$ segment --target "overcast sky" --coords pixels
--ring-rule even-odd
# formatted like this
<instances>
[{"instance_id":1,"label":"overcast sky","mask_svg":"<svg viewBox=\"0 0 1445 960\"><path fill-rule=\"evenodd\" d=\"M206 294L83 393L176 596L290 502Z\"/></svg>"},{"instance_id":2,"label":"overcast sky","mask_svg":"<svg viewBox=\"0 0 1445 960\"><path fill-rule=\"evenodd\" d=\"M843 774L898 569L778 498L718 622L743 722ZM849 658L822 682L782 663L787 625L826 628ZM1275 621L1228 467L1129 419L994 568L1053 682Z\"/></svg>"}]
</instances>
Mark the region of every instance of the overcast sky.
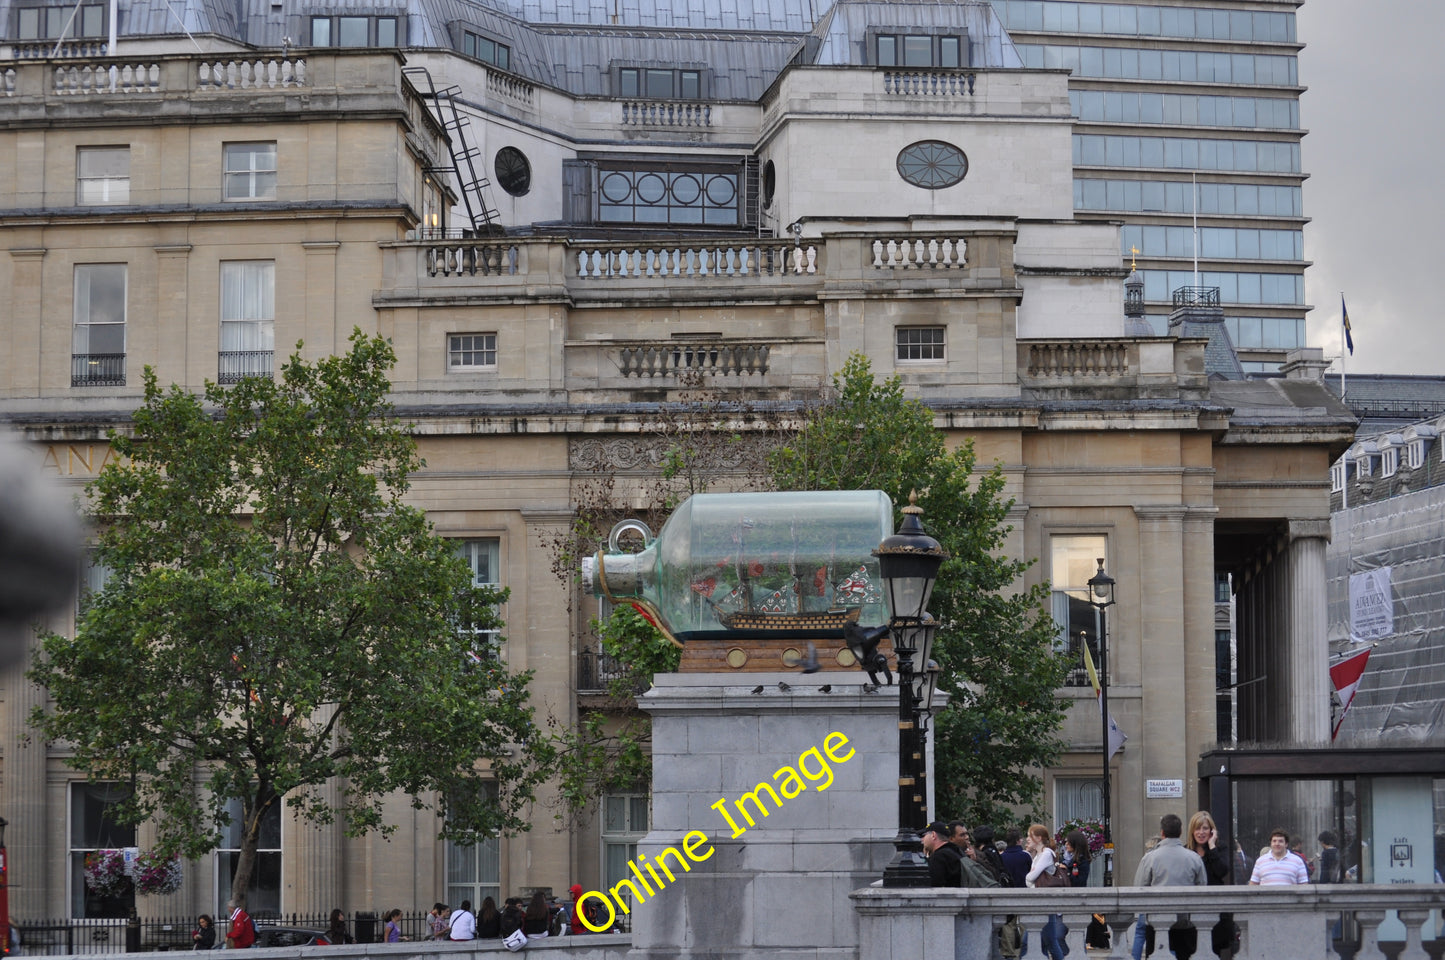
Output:
<instances>
[{"instance_id":1,"label":"overcast sky","mask_svg":"<svg viewBox=\"0 0 1445 960\"><path fill-rule=\"evenodd\" d=\"M1345 293L1356 351L1347 360L1347 373L1445 374L1445 149L1445 49L1445 3L1440 0L1376 0L1367 4L1334 0L1307 0L1297 16L1297 36L1307 47L1300 53L1300 80L1308 89L1301 99L1301 125L1309 131L1303 142L1304 214L1313 221L1305 227L1306 289L1309 304L1308 341L1333 359L1341 353L1340 294Z\"/></svg>"}]
</instances>

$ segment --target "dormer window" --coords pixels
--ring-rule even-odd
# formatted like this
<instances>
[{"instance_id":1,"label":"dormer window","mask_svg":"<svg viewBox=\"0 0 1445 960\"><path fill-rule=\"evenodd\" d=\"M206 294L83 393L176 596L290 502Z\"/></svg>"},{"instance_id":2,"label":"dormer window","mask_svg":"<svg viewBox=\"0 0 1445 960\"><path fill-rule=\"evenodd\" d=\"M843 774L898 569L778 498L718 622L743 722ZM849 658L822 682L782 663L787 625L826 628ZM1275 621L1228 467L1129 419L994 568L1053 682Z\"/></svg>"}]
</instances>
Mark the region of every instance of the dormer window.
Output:
<instances>
[{"instance_id":1,"label":"dormer window","mask_svg":"<svg viewBox=\"0 0 1445 960\"><path fill-rule=\"evenodd\" d=\"M1371 458L1369 454L1362 454L1355 459L1355 473L1357 478L1362 478L1369 477L1373 475Z\"/></svg>"},{"instance_id":2,"label":"dormer window","mask_svg":"<svg viewBox=\"0 0 1445 960\"><path fill-rule=\"evenodd\" d=\"M383 48L399 46L398 18L394 16L346 16L319 16L311 18L311 45L315 47L343 47L356 48L379 47Z\"/></svg>"},{"instance_id":3,"label":"dormer window","mask_svg":"<svg viewBox=\"0 0 1445 960\"><path fill-rule=\"evenodd\" d=\"M635 99L701 99L703 95L703 75L701 70L645 67L620 67L617 71L618 94L620 98Z\"/></svg>"},{"instance_id":4,"label":"dormer window","mask_svg":"<svg viewBox=\"0 0 1445 960\"><path fill-rule=\"evenodd\" d=\"M1330 470L1331 486L1331 492L1340 492L1344 490L1346 482L1347 466L1343 460L1333 465Z\"/></svg>"},{"instance_id":5,"label":"dormer window","mask_svg":"<svg viewBox=\"0 0 1445 960\"><path fill-rule=\"evenodd\" d=\"M875 65L885 67L923 67L956 68L966 65L967 37L959 35L925 35L878 33L874 39Z\"/></svg>"},{"instance_id":6,"label":"dormer window","mask_svg":"<svg viewBox=\"0 0 1445 960\"><path fill-rule=\"evenodd\" d=\"M1382 477L1391 477L1395 475L1398 469L1399 453L1398 448L1391 446L1382 451L1381 456L1381 473Z\"/></svg>"},{"instance_id":7,"label":"dormer window","mask_svg":"<svg viewBox=\"0 0 1445 960\"><path fill-rule=\"evenodd\" d=\"M1425 457L1425 441L1422 437L1410 441L1405 448L1405 461L1407 469L1414 470L1423 466Z\"/></svg>"},{"instance_id":8,"label":"dormer window","mask_svg":"<svg viewBox=\"0 0 1445 960\"><path fill-rule=\"evenodd\" d=\"M501 43L465 30L463 37L463 53L467 56L497 67L502 70L510 70L510 48Z\"/></svg>"}]
</instances>

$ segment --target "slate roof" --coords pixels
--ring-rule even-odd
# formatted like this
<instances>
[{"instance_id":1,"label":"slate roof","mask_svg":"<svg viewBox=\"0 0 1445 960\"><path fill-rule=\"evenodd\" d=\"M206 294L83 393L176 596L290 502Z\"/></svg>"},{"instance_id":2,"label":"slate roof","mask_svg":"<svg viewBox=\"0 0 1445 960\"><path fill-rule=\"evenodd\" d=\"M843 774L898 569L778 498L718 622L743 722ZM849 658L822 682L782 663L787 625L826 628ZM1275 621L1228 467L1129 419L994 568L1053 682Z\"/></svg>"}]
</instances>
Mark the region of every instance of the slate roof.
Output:
<instances>
[{"instance_id":1,"label":"slate roof","mask_svg":"<svg viewBox=\"0 0 1445 960\"><path fill-rule=\"evenodd\" d=\"M972 67L1022 67L1016 50L989 3L952 0L576 0L288 0L273 7L273 0L119 0L119 38L209 36L255 48L278 48L287 36L296 48L308 45L310 16L361 14L404 17L407 47L459 49L463 28L509 45L513 74L580 96L612 96L611 68L617 64L708 68L712 77L708 99L756 101L807 42L810 62L826 65L863 64L868 27L957 27L968 31ZM14 27L13 5L34 0L0 0L0 43Z\"/></svg>"}]
</instances>

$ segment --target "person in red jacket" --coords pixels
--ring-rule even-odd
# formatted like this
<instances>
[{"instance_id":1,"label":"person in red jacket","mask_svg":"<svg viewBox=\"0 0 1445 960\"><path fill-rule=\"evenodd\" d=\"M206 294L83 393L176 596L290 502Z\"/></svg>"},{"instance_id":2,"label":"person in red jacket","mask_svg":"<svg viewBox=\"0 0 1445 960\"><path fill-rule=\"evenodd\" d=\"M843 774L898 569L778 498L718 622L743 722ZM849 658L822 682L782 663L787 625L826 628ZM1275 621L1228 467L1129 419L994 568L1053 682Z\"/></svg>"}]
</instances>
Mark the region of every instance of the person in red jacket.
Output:
<instances>
[{"instance_id":1,"label":"person in red jacket","mask_svg":"<svg viewBox=\"0 0 1445 960\"><path fill-rule=\"evenodd\" d=\"M238 901L233 900L230 904L231 910L229 927L226 936L227 947L233 949L249 948L254 945L256 938L256 932L254 922Z\"/></svg>"},{"instance_id":2,"label":"person in red jacket","mask_svg":"<svg viewBox=\"0 0 1445 960\"><path fill-rule=\"evenodd\" d=\"M584 892L584 888L579 884L574 884L568 889L572 900L572 909L570 923L570 934L584 934L592 932L585 927L582 922L581 906L579 900Z\"/></svg>"}]
</instances>

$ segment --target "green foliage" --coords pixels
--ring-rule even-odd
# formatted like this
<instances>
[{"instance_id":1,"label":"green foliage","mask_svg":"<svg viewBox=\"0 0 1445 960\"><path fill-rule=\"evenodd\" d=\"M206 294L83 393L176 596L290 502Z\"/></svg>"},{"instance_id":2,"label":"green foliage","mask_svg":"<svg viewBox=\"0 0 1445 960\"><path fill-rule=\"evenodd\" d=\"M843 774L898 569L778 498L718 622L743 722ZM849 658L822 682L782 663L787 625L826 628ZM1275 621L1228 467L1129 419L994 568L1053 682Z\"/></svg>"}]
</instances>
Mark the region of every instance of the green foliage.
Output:
<instances>
[{"instance_id":1,"label":"green foliage","mask_svg":"<svg viewBox=\"0 0 1445 960\"><path fill-rule=\"evenodd\" d=\"M49 634L29 676L48 690L51 704L32 718L45 736L74 746L68 763L97 779L132 782L136 789L120 814L132 823L155 817L161 852L197 857L216 847L228 799L242 800L243 844L234 890L244 898L263 814L282 801L317 823L340 818L350 835L387 830L383 799L395 790L436 808L441 832L464 843L527 827L520 815L549 760L527 705L528 674L510 675L490 648L474 650L478 630L501 627L496 611L506 592L474 586L468 565L417 509L402 502L410 474L422 465L407 429L390 418L388 370L395 358L387 342L355 332L348 354L309 363L294 354L276 379L252 377L227 390L207 383L203 399L175 387L163 391L149 368L133 432L110 438L117 454L87 490L99 537L94 559L110 572L104 587L87 599L73 638ZM317 789L333 777L343 785L339 810Z\"/></svg>"},{"instance_id":2,"label":"green foliage","mask_svg":"<svg viewBox=\"0 0 1445 960\"><path fill-rule=\"evenodd\" d=\"M931 612L944 623L937 636L934 656L943 669L940 685L953 700L935 719L937 816L998 825L1015 820L1017 808L1039 808L1043 800L1040 768L1055 761L1064 746L1058 735L1066 705L1054 698L1068 665L1052 648L1054 625L1047 611L1047 585L1020 590L1016 585L1030 564L1003 556L1011 501L1004 498L1005 480L1000 466L979 474L971 442L949 452L927 406L906 398L898 377L876 383L867 358L854 354L834 380L833 396L808 414L796 436L768 459L775 486L787 490L882 489L901 507L916 489L925 527L949 552L934 589Z\"/></svg>"}]
</instances>

